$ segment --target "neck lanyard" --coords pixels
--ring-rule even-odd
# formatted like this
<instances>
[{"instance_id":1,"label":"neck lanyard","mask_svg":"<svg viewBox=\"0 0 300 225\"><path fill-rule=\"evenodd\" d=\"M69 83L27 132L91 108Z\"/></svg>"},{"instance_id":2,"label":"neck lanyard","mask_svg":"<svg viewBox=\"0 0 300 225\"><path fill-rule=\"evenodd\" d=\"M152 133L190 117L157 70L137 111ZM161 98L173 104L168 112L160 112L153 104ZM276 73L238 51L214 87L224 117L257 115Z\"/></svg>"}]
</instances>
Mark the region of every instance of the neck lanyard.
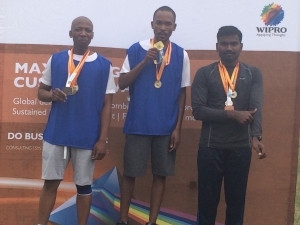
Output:
<instances>
[{"instance_id":1,"label":"neck lanyard","mask_svg":"<svg viewBox=\"0 0 300 225\"><path fill-rule=\"evenodd\" d=\"M226 68L222 63L221 60L218 65L219 69L220 76L221 78L225 93L228 94L229 89L233 92L235 91L235 87L238 75L239 69L239 63L237 63L233 71L231 78L230 77Z\"/></svg>"},{"instance_id":2,"label":"neck lanyard","mask_svg":"<svg viewBox=\"0 0 300 225\"><path fill-rule=\"evenodd\" d=\"M71 49L68 62L68 78L66 83L66 87L73 87L77 85L77 79L86 60L88 56L90 51L88 50L85 52L81 60L77 66L75 67L73 59L73 49Z\"/></svg>"},{"instance_id":3,"label":"neck lanyard","mask_svg":"<svg viewBox=\"0 0 300 225\"><path fill-rule=\"evenodd\" d=\"M161 82L160 80L162 76L163 71L166 65L168 65L170 62L171 54L172 50L172 46L170 41L168 45L168 46L162 60L162 62L158 70L158 64L154 65L156 66L156 80L154 84L154 85L156 88L160 88L161 86ZM154 43L154 39L151 39L151 46L153 49Z\"/></svg>"}]
</instances>

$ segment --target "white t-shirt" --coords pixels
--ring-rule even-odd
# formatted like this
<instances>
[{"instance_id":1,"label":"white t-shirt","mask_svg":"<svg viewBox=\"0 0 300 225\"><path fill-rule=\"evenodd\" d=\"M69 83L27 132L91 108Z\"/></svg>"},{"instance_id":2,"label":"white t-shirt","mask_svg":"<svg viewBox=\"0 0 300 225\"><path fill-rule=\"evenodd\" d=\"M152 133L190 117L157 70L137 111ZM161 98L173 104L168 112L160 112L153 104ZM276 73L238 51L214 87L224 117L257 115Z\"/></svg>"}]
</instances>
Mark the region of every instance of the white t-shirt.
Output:
<instances>
[{"instance_id":1,"label":"white t-shirt","mask_svg":"<svg viewBox=\"0 0 300 225\"><path fill-rule=\"evenodd\" d=\"M51 86L51 64L52 56L51 56L48 61L45 69L43 72L42 78L39 80L46 85ZM113 70L111 65L110 67L110 71L107 85L106 94L112 94L116 93L117 88L115 82L114 83ZM87 57L86 62L90 62L96 60L97 56L97 53L95 52ZM73 59L79 62L83 57L83 55L81 55L73 54ZM70 49L68 53L70 54Z\"/></svg>"},{"instance_id":2,"label":"white t-shirt","mask_svg":"<svg viewBox=\"0 0 300 225\"><path fill-rule=\"evenodd\" d=\"M181 87L185 87L190 86L190 63L188 55L186 51L184 50L183 68L182 72L182 76ZM120 73L126 73L130 72L130 67L128 57L127 55L122 66ZM143 49L147 50L146 51L151 48L151 44L150 39L148 39L146 40L140 41L139 43Z\"/></svg>"}]
</instances>

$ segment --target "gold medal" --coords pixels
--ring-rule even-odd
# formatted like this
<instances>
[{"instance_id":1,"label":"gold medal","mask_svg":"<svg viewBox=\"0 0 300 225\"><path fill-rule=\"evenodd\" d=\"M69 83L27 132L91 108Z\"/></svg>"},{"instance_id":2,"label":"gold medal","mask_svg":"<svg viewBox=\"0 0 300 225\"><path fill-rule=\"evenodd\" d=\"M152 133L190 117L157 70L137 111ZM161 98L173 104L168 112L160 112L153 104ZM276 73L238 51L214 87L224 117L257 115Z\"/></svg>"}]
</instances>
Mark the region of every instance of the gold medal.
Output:
<instances>
[{"instance_id":1,"label":"gold medal","mask_svg":"<svg viewBox=\"0 0 300 225\"><path fill-rule=\"evenodd\" d=\"M164 46L163 42L159 41L160 42L156 42L153 46L155 48L160 51L159 52L157 55L156 59L154 60L154 64L160 64L162 62L164 55L164 54L163 50Z\"/></svg>"},{"instance_id":2,"label":"gold medal","mask_svg":"<svg viewBox=\"0 0 300 225\"><path fill-rule=\"evenodd\" d=\"M161 50L165 47L164 46L163 42L159 41L160 42L156 42L153 46L155 48L159 50Z\"/></svg>"},{"instance_id":3,"label":"gold medal","mask_svg":"<svg viewBox=\"0 0 300 225\"><path fill-rule=\"evenodd\" d=\"M154 82L155 89L156 88L160 88L162 85L161 81L157 80Z\"/></svg>"}]
</instances>

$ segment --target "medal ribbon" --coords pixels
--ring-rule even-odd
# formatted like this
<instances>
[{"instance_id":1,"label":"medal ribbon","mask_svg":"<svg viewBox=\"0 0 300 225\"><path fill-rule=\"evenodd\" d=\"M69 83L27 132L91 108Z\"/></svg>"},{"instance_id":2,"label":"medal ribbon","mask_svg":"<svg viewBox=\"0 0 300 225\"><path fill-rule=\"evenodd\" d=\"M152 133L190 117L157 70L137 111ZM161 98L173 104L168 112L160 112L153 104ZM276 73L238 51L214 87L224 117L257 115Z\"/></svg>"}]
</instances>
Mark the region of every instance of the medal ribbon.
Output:
<instances>
[{"instance_id":1,"label":"medal ribbon","mask_svg":"<svg viewBox=\"0 0 300 225\"><path fill-rule=\"evenodd\" d=\"M157 67L157 63L156 66L156 80L159 81L160 81L163 71L166 65L168 65L170 62L171 54L172 50L172 46L170 41L168 45L168 46L164 55L161 66L160 67L158 71ZM153 49L154 43L154 39L151 39L151 45Z\"/></svg>"},{"instance_id":2,"label":"medal ribbon","mask_svg":"<svg viewBox=\"0 0 300 225\"><path fill-rule=\"evenodd\" d=\"M77 85L77 79L86 60L88 56L90 51L88 50L84 53L83 57L79 63L75 68L75 65L73 59L73 49L71 49L68 62L68 78L66 83L66 87L73 87Z\"/></svg>"},{"instance_id":3,"label":"medal ribbon","mask_svg":"<svg viewBox=\"0 0 300 225\"><path fill-rule=\"evenodd\" d=\"M232 91L236 90L235 89L235 87L238 75L239 69L239 63L237 63L233 71L231 78L230 77L226 68L222 63L221 60L218 65L219 69L219 71L222 82L224 89L224 90L227 96L229 86Z\"/></svg>"}]
</instances>

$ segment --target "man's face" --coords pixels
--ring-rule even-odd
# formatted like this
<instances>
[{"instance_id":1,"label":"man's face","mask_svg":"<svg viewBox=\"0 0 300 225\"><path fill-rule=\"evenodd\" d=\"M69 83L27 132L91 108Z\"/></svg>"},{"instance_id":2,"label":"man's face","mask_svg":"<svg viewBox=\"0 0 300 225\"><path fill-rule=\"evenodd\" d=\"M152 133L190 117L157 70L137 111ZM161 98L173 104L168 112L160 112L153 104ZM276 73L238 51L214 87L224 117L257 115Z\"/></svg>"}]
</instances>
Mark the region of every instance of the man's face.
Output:
<instances>
[{"instance_id":1,"label":"man's face","mask_svg":"<svg viewBox=\"0 0 300 225\"><path fill-rule=\"evenodd\" d=\"M90 43L94 35L93 30L93 24L88 20L84 18L79 18L73 22L69 35L72 39L73 37L74 46L81 47L87 47Z\"/></svg>"},{"instance_id":2,"label":"man's face","mask_svg":"<svg viewBox=\"0 0 300 225\"><path fill-rule=\"evenodd\" d=\"M168 11L158 11L155 15L153 20L151 23L152 28L154 32L155 40L158 41L167 42L169 39L172 33L176 28L176 23L175 25L174 17L172 13Z\"/></svg>"},{"instance_id":3,"label":"man's face","mask_svg":"<svg viewBox=\"0 0 300 225\"><path fill-rule=\"evenodd\" d=\"M239 56L242 50L243 45L240 41L238 35L230 35L228 36L224 36L219 38L218 42L216 44L216 49L219 54L220 57L222 62L226 64L233 64L237 63Z\"/></svg>"}]
</instances>

